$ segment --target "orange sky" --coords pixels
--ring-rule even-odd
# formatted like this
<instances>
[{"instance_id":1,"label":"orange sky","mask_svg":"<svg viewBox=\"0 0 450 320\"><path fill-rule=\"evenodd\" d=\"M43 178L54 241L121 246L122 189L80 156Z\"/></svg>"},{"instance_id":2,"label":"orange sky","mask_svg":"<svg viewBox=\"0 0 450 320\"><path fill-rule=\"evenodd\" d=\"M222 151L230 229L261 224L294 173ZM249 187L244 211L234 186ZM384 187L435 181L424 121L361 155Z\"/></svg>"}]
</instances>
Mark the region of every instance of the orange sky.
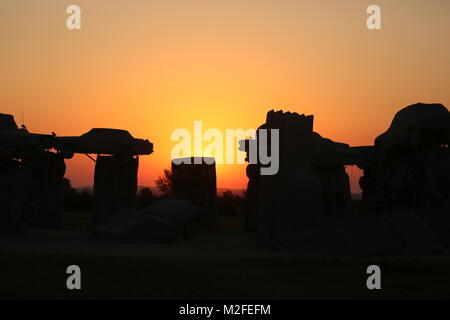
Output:
<instances>
[{"instance_id":1,"label":"orange sky","mask_svg":"<svg viewBox=\"0 0 450 320\"><path fill-rule=\"evenodd\" d=\"M146 1L85 0L53 1L0 0L0 98L1 112L13 114L20 125L22 113L30 132L47 133L53 131L60 135L79 135L94 127L127 128L135 137L146 138L155 143L155 153L140 159L139 185L152 185L154 180L170 163L170 152L175 143L170 141L172 130L179 128L193 129L193 120L202 120L205 128L256 128L264 121L266 112L273 108L315 115L314 130L327 137L354 145L371 144L376 136L387 128L395 112L407 105L418 102L440 102L450 107L450 0L342 1L247 0L243 1L186 0ZM67 175L75 186L92 185L94 164L83 155L67 161ZM219 165L218 170L218 186L224 188L244 188L246 184L245 165ZM366 6L376 3L382 8L382 30L369 31L366 27ZM81 6L82 30L70 31L66 29L66 9L71 3Z\"/></svg>"}]
</instances>

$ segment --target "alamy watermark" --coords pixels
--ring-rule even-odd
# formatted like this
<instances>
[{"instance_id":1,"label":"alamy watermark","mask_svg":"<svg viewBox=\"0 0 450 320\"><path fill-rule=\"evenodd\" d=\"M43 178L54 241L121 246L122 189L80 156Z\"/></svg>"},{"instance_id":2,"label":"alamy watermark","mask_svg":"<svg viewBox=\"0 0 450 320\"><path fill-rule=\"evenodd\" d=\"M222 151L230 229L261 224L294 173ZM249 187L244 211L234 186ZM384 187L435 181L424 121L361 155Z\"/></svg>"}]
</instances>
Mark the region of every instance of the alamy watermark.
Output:
<instances>
[{"instance_id":1,"label":"alamy watermark","mask_svg":"<svg viewBox=\"0 0 450 320\"><path fill-rule=\"evenodd\" d=\"M81 30L81 8L77 5L73 4L66 7L66 13L70 15L66 18L66 25L67 29L72 30ZM374 4L367 7L366 12L369 16L366 21L366 25L369 30L381 30L381 10L380 6Z\"/></svg>"},{"instance_id":2,"label":"alamy watermark","mask_svg":"<svg viewBox=\"0 0 450 320\"><path fill-rule=\"evenodd\" d=\"M194 157L194 164L199 164L203 162L210 164L214 163L219 164L241 164L245 163L245 152L239 152L239 141L248 140L249 144L248 153L248 162L252 164L260 163L261 167L260 171L262 175L274 175L278 172L279 166L279 129L259 129L257 134L256 129L225 129L225 136L222 131L215 128L211 128L203 131L203 121L194 121L193 136L188 129L183 128L179 128L173 131L171 135L171 141L179 142L172 149L171 154L174 164L191 164L191 155L200 155L206 158ZM258 139L250 139L257 135Z\"/></svg>"},{"instance_id":3,"label":"alamy watermark","mask_svg":"<svg viewBox=\"0 0 450 320\"><path fill-rule=\"evenodd\" d=\"M370 30L380 30L381 28L381 8L377 5L371 5L367 7L366 13L371 15L367 18L366 22L367 28Z\"/></svg>"},{"instance_id":4,"label":"alamy watermark","mask_svg":"<svg viewBox=\"0 0 450 320\"><path fill-rule=\"evenodd\" d=\"M379 266L377 265L371 265L367 267L366 272L366 273L370 275L367 279L366 281L366 285L369 290L380 290L381 288L381 270Z\"/></svg>"},{"instance_id":5,"label":"alamy watermark","mask_svg":"<svg viewBox=\"0 0 450 320\"><path fill-rule=\"evenodd\" d=\"M66 285L69 290L81 290L81 270L79 266L77 265L71 265L67 267L66 272L69 275L66 281Z\"/></svg>"},{"instance_id":6,"label":"alamy watermark","mask_svg":"<svg viewBox=\"0 0 450 320\"><path fill-rule=\"evenodd\" d=\"M77 5L71 5L67 7L66 12L69 15L66 20L66 25L67 29L72 30L80 30L81 28L81 10L79 6Z\"/></svg>"}]
</instances>

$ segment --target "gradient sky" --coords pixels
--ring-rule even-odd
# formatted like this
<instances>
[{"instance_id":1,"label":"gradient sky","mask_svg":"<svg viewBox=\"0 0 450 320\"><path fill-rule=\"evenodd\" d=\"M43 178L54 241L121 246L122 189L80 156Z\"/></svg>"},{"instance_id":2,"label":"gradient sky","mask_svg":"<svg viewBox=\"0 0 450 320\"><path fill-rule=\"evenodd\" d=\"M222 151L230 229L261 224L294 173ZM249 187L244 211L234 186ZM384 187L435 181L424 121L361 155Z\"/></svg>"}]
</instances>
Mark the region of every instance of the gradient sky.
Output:
<instances>
[{"instance_id":1,"label":"gradient sky","mask_svg":"<svg viewBox=\"0 0 450 320\"><path fill-rule=\"evenodd\" d=\"M272 108L315 115L314 130L326 137L353 145L371 145L375 137L388 127L395 113L403 107L416 102L439 102L450 107L450 1L440 0L336 0L332 1L244 0L240 1L190 0L139 1L135 0L70 0L0 0L0 112L13 114L20 125L22 111L28 130L38 133L55 132L59 135L79 135L94 127L127 128L135 137L146 138L155 143L155 153L140 159L139 185L152 185L155 178L170 165L170 152L175 143L170 141L172 130L179 128L193 129L193 120L202 120L205 128L257 128L265 119L266 112ZM76 187L93 184L94 162L80 154L67 162L67 176ZM246 184L245 165L219 165L218 170L218 186L224 188L244 188ZM380 5L382 12L382 30L369 31L366 27L366 8L372 4ZM66 30L66 7L75 3L81 7L82 30Z\"/></svg>"}]
</instances>

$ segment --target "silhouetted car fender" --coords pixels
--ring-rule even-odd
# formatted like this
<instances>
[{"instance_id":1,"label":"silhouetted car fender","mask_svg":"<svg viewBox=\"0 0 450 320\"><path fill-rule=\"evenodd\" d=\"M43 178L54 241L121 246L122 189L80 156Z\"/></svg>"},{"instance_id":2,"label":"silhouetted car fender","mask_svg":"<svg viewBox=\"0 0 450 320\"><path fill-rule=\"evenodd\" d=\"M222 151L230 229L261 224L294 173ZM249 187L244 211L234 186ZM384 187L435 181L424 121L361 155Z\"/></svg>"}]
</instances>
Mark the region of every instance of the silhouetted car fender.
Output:
<instances>
[{"instance_id":1,"label":"silhouetted car fender","mask_svg":"<svg viewBox=\"0 0 450 320\"><path fill-rule=\"evenodd\" d=\"M11 157L19 157L31 155L52 148L54 144L54 138L52 135L40 134L29 133L26 129L14 129L12 130L0 130L0 147L2 150L0 156Z\"/></svg>"},{"instance_id":2,"label":"silhouetted car fender","mask_svg":"<svg viewBox=\"0 0 450 320\"><path fill-rule=\"evenodd\" d=\"M131 159L135 153L135 151L130 147L125 147L120 150L118 156L119 154L120 159L125 161Z\"/></svg>"},{"instance_id":3,"label":"silhouetted car fender","mask_svg":"<svg viewBox=\"0 0 450 320\"><path fill-rule=\"evenodd\" d=\"M66 143L65 145L64 143L61 149L61 153L63 157L63 158L68 159L74 158L73 157L75 153L75 149L73 145L71 144Z\"/></svg>"}]
</instances>

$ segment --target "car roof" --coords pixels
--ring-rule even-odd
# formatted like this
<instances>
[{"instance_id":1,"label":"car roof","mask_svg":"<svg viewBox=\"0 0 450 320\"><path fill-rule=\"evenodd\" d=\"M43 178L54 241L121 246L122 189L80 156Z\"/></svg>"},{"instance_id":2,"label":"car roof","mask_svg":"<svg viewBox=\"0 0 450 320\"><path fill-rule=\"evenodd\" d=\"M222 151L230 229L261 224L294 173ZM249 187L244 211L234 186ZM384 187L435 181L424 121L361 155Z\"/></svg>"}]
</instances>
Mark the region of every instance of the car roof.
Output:
<instances>
[{"instance_id":1,"label":"car roof","mask_svg":"<svg viewBox=\"0 0 450 320\"><path fill-rule=\"evenodd\" d=\"M108 134L117 133L131 135L127 130L120 129L104 128L92 128L91 130L84 134L97 133L105 134L104 133Z\"/></svg>"},{"instance_id":2,"label":"car roof","mask_svg":"<svg viewBox=\"0 0 450 320\"><path fill-rule=\"evenodd\" d=\"M410 105L397 112L394 117L389 128L375 139L375 144L383 147L384 148L389 148L399 144L406 140L408 136L408 132L410 128L415 126L420 125L421 120L433 119L444 120L448 119L450 114L448 110L444 105L437 103L430 104L422 103L415 103L417 104ZM442 123L448 123L447 121Z\"/></svg>"}]
</instances>

